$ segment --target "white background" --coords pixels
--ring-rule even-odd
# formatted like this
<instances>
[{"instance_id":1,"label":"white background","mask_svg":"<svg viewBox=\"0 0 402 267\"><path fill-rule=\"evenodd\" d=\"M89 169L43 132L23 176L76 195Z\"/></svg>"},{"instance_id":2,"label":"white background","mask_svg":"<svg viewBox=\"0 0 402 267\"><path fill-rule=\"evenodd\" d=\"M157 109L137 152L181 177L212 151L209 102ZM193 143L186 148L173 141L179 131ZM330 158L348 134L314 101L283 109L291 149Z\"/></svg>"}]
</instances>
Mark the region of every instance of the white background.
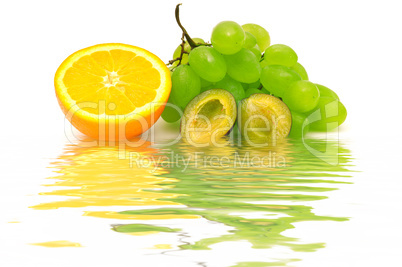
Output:
<instances>
[{"instance_id":1,"label":"white background","mask_svg":"<svg viewBox=\"0 0 402 267\"><path fill-rule=\"evenodd\" d=\"M303 234L308 236L323 236L327 243L327 248L303 256L303 260L293 266L402 266L400 256L402 235L399 227L402 178L400 169L401 151L401 76L402 70L401 12L400 1L212 1L182 1L181 14L182 22L191 36L208 40L213 26L223 20L233 20L241 24L252 22L264 26L271 34L271 43L282 43L291 46L298 54L299 60L307 70L311 81L323 84L335 90L348 110L348 117L339 136L352 151L356 170L362 171L355 175L354 185L334 194L333 199L339 204L330 206L343 216L351 216L351 221L336 225L336 230L316 225ZM167 62L180 41L181 33L174 20L174 8L178 1L37 1L2 1L0 8L1 41L0 74L0 135L2 142L0 150L0 203L2 211L0 217L0 266L33 266L31 256L39 252L28 246L20 246L16 240L24 240L23 235L29 234L16 231L7 222L31 216L23 213L31 200L28 196L40 191L39 186L52 172L46 168L51 160L60 154L66 142L64 135L64 118L55 98L53 80L56 69L67 56L79 49L99 43L118 42L139 46L149 50ZM80 259L71 260L63 251L56 257L64 258L67 265L89 262L86 254L77 254ZM49 253L48 261L41 262L42 266L53 266L55 258ZM226 251L226 255L235 255L234 251ZM19 261L14 258L21 254Z\"/></svg>"}]
</instances>

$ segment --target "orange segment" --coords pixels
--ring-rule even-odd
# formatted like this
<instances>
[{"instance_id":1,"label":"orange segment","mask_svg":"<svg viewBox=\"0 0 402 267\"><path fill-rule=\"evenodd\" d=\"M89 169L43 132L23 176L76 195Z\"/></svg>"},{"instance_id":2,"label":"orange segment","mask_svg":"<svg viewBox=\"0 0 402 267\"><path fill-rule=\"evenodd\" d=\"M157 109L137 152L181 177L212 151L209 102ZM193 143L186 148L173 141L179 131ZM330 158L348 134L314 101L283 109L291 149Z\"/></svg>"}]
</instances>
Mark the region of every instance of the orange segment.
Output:
<instances>
[{"instance_id":1,"label":"orange segment","mask_svg":"<svg viewBox=\"0 0 402 267\"><path fill-rule=\"evenodd\" d=\"M81 58L72 65L77 69L79 69L94 75L100 76L102 77L107 75L107 74L106 70L95 61L92 57L88 55Z\"/></svg>"},{"instance_id":2,"label":"orange segment","mask_svg":"<svg viewBox=\"0 0 402 267\"><path fill-rule=\"evenodd\" d=\"M70 97L78 102L81 102L87 100L97 100L95 99L87 99L87 96L96 93L101 89L105 87L103 83L91 83L93 84L88 84L72 86L67 88L67 92L69 93Z\"/></svg>"},{"instance_id":3,"label":"orange segment","mask_svg":"<svg viewBox=\"0 0 402 267\"><path fill-rule=\"evenodd\" d=\"M68 57L61 65L56 73L55 80L55 87L60 106L72 124L82 132L90 136L100 138L98 125L109 125L118 129L122 123L127 123L125 130L125 137L138 135L150 127L159 117L170 94L171 86L170 73L165 64L157 57L148 51L138 47L122 44L100 44L80 50ZM139 121L144 119L150 124L144 128L143 122L139 128ZM119 133L115 129L116 136L110 137L106 134L103 138L116 138Z\"/></svg>"},{"instance_id":4,"label":"orange segment","mask_svg":"<svg viewBox=\"0 0 402 267\"><path fill-rule=\"evenodd\" d=\"M137 56L131 60L129 63L124 65L116 72L121 76L129 75L133 73L142 72L152 68L152 64L143 57L139 56Z\"/></svg>"},{"instance_id":5,"label":"orange segment","mask_svg":"<svg viewBox=\"0 0 402 267\"><path fill-rule=\"evenodd\" d=\"M154 99L156 95L156 91L144 86L133 84L119 83L117 86L118 89L122 90L130 101L137 107L141 107L150 102Z\"/></svg>"},{"instance_id":6,"label":"orange segment","mask_svg":"<svg viewBox=\"0 0 402 267\"><path fill-rule=\"evenodd\" d=\"M96 83L103 82L104 79L100 76L95 75L84 70L78 68L72 67L67 70L63 79L64 86L68 88L75 86L82 86L84 85Z\"/></svg>"},{"instance_id":7,"label":"orange segment","mask_svg":"<svg viewBox=\"0 0 402 267\"><path fill-rule=\"evenodd\" d=\"M114 61L114 71L118 71L117 72L129 63L135 56L136 58L136 54L130 51L119 50L115 49L116 50L111 50L110 53Z\"/></svg>"},{"instance_id":8,"label":"orange segment","mask_svg":"<svg viewBox=\"0 0 402 267\"><path fill-rule=\"evenodd\" d=\"M115 114L115 115L131 113L130 112L135 109L134 105L130 100L124 93L113 86L112 86L107 89L106 110L106 114L110 115Z\"/></svg>"},{"instance_id":9,"label":"orange segment","mask_svg":"<svg viewBox=\"0 0 402 267\"><path fill-rule=\"evenodd\" d=\"M93 60L102 68L106 70L106 71L113 72L113 59L109 51L99 51L95 52L90 55Z\"/></svg>"},{"instance_id":10,"label":"orange segment","mask_svg":"<svg viewBox=\"0 0 402 267\"><path fill-rule=\"evenodd\" d=\"M159 73L156 69L152 68L145 70L141 72L134 72L130 74L122 76L121 75L120 81L127 83L132 83L134 84L143 86L148 87L151 89L155 89L159 87L160 85L160 77Z\"/></svg>"}]
</instances>

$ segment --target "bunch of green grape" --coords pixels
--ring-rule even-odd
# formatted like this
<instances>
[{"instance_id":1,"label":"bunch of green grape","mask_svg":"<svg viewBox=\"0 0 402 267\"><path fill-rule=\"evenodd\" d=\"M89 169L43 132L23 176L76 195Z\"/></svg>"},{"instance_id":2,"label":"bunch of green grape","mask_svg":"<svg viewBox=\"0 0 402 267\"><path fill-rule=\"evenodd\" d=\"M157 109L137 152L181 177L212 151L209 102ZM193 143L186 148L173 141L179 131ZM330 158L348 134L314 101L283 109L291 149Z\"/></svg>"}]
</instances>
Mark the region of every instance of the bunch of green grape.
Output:
<instances>
[{"instance_id":1,"label":"bunch of green grape","mask_svg":"<svg viewBox=\"0 0 402 267\"><path fill-rule=\"evenodd\" d=\"M255 93L271 94L281 99L290 109L292 116L292 127L290 135L296 137L302 136L309 131L329 131L343 123L346 118L346 110L336 94L327 87L310 82L305 68L299 63L297 54L291 47L281 44L270 45L270 35L263 27L252 23L241 25L232 21L222 21L214 27L211 36L211 44L199 38L193 38L191 44L183 41L174 51L171 69L172 81L172 91L167 105L162 115L163 120L171 123L179 121L187 104L200 93L210 89L225 89L233 95L237 103Z\"/></svg>"}]
</instances>

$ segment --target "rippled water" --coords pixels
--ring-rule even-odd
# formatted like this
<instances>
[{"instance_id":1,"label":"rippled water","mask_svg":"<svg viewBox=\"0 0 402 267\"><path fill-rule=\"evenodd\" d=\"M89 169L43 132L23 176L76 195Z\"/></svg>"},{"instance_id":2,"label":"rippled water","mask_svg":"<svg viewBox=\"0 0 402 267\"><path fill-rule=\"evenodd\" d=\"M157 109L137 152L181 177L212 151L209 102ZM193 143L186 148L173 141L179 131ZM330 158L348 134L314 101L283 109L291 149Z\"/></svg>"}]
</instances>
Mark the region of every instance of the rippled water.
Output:
<instances>
[{"instance_id":1,"label":"rippled water","mask_svg":"<svg viewBox=\"0 0 402 267\"><path fill-rule=\"evenodd\" d=\"M344 217L322 216L314 213L308 203L326 198L322 193L338 189L338 185L353 182L349 177L350 151L334 141L316 140L311 139L304 143L294 140L288 140L273 147L256 148L245 145L229 144L224 147L195 148L182 142L166 147L145 142L139 147L122 149L115 146L91 147L84 147L84 143L77 145L67 145L64 152L52 165L57 175L49 178L55 181L44 186L53 188L42 193L42 203L31 207L39 210L89 208L83 215L98 218L108 218L120 221L102 231L112 231L125 235L130 234L134 238L156 235L161 232L179 234L175 251L208 250L212 245L230 241L250 242L253 249L269 249L275 246L283 246L295 251L312 252L325 246L325 241L318 243L304 243L299 240L283 235L284 231L293 228L295 222L312 221L346 221ZM228 230L208 236L208 234L193 241L187 241L183 237L191 235L181 228L181 224L160 225L157 221L168 221L177 222L183 220L188 224L196 224L201 217L211 223L223 224ZM239 262L235 266L287 266L287 262L298 259L292 257L279 261L267 258L267 261ZM45 240L37 245L53 247L86 245L73 242L75 241ZM175 244L156 244L156 248L166 252L174 248ZM50 202L46 200L48 195L68 197L63 200ZM111 206L118 206L121 210L117 210ZM133 220L137 223L126 223ZM98 207L93 210L88 207Z\"/></svg>"}]
</instances>

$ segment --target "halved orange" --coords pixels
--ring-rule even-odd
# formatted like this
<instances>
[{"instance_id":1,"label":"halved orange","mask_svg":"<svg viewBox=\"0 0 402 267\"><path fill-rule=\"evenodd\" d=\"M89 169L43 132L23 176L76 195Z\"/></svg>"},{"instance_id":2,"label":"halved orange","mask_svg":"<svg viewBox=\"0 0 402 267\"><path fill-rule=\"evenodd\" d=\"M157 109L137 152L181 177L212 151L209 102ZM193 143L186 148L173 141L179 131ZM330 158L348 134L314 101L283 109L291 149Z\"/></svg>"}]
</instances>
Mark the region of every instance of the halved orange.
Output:
<instances>
[{"instance_id":1,"label":"halved orange","mask_svg":"<svg viewBox=\"0 0 402 267\"><path fill-rule=\"evenodd\" d=\"M141 134L150 128L160 116L169 97L171 86L170 72L166 66L157 56L146 50L135 46L116 43L109 43L92 46L78 51L69 56L60 66L55 75L55 88L58 101L64 113L73 126L83 133L93 138L109 140L114 139L128 139Z\"/></svg>"}]
</instances>

